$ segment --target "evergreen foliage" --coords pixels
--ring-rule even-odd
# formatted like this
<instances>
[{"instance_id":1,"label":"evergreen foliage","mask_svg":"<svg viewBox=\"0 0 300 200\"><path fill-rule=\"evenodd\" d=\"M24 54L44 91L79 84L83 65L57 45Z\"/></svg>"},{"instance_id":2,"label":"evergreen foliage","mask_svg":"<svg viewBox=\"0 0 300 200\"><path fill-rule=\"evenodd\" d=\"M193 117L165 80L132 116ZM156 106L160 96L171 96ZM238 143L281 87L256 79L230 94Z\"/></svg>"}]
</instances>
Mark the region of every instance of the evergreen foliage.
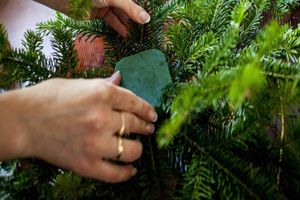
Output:
<instances>
[{"instance_id":1,"label":"evergreen foliage","mask_svg":"<svg viewBox=\"0 0 300 200\"><path fill-rule=\"evenodd\" d=\"M109 73L102 68L78 72L76 68L77 60L73 42L73 38L77 36L100 37L105 36L106 46L106 65L111 67L122 58L150 48L160 49L166 54L174 85L166 88L161 107L164 111L157 125L159 129L157 136L152 137L130 136L139 138L144 143L144 152L142 158L134 164L138 169L138 175L128 182L113 185L83 178L34 159L3 162L1 166L0 193L6 199L172 199L292 199L300 197L300 120L299 116L300 88L300 59L300 28L291 28L273 21L265 26L264 13L272 12L275 19L280 20L289 9L298 5L297 0L198 0L188 1L140 0L139 2L152 16L151 23L144 25L132 24L129 38L124 40L99 20L83 21L75 21L58 14L55 20L39 24L38 31L28 31L23 42L24 48L16 50L5 48L7 35L3 26L0 27L0 87L6 87L16 80L21 80L34 84L46 79L56 77L81 78L104 77ZM42 52L41 42L44 34L53 34L52 46L55 52L51 58L47 58Z\"/></svg>"},{"instance_id":2,"label":"evergreen foliage","mask_svg":"<svg viewBox=\"0 0 300 200\"><path fill-rule=\"evenodd\" d=\"M69 7L68 5L69 10L69 14L72 18L81 19L82 19L89 16L91 8L92 8L92 1L90 0L69 0Z\"/></svg>"}]
</instances>

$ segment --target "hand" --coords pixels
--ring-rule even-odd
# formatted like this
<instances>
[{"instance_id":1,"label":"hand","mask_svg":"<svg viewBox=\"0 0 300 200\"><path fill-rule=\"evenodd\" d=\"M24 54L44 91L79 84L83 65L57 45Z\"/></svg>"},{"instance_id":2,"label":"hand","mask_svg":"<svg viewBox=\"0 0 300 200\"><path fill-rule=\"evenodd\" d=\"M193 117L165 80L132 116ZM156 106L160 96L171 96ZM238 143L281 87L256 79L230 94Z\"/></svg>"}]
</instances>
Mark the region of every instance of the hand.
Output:
<instances>
[{"instance_id":1,"label":"hand","mask_svg":"<svg viewBox=\"0 0 300 200\"><path fill-rule=\"evenodd\" d=\"M107 80L100 79L88 80L77 80L55 79L49 80L35 86L21 90L22 94L18 96L22 101L17 110L17 115L12 119L20 119L20 123L14 125L21 125L23 133L14 139L22 142L17 144L19 147L15 157L37 157L63 168L71 170L80 175L97 179L108 182L115 182L126 181L136 173L136 169L131 164L125 165L117 165L105 160L104 158L115 159L118 154L118 140L116 134L120 129L122 122L121 112L123 113L125 121L125 132L130 133L137 133L146 135L154 132L154 126L151 122L156 121L157 116L153 108L145 101L141 99L128 90L121 88L110 82L119 83L120 77L118 74ZM124 139L124 150L119 161L131 162L139 158L142 152L142 145L139 141Z\"/></svg>"},{"instance_id":2,"label":"hand","mask_svg":"<svg viewBox=\"0 0 300 200\"><path fill-rule=\"evenodd\" d=\"M150 16L143 8L139 6L131 0L93 0L95 7L92 11L91 14L91 18L101 18L114 29L123 37L127 37L128 33L128 26L129 28L128 20L130 19L138 23L143 24L148 23L150 20Z\"/></svg>"}]
</instances>

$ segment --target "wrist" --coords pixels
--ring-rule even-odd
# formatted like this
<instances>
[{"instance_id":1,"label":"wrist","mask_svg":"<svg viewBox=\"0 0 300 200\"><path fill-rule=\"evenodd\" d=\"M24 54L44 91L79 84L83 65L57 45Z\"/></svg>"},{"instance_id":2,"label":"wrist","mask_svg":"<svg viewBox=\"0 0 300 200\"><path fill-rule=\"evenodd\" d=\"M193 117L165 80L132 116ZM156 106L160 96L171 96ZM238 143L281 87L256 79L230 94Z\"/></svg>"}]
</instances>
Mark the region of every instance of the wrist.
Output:
<instances>
[{"instance_id":1,"label":"wrist","mask_svg":"<svg viewBox=\"0 0 300 200\"><path fill-rule=\"evenodd\" d=\"M0 160L5 160L19 158L28 156L28 136L26 122L26 103L24 94L24 90L17 90L8 92L0 94L0 131L1 129L0 136L0 149L1 147L0 156Z\"/></svg>"}]
</instances>

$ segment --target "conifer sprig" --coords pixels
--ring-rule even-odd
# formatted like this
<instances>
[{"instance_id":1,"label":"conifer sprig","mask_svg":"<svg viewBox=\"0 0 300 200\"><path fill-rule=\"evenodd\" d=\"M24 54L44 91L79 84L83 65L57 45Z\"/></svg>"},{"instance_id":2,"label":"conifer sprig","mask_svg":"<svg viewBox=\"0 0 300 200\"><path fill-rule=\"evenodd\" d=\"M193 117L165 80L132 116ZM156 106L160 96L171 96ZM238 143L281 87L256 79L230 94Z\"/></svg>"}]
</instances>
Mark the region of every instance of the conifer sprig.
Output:
<instances>
[{"instance_id":1,"label":"conifer sprig","mask_svg":"<svg viewBox=\"0 0 300 200\"><path fill-rule=\"evenodd\" d=\"M0 57L2 69L11 70L0 78L2 84L21 78L33 84L52 77L98 77L103 75L101 70L73 71L76 64L76 53L72 42L75 36L106 37L106 64L112 66L123 57L151 48L158 48L164 52L169 63L174 85L166 88L162 107L165 112L160 117L158 138L139 138L144 143L144 155L135 164L139 171L138 176L125 183L113 185L82 178L34 160L17 162L19 165L10 165L14 171L14 176L0 179L0 186L11 199L21 197L25 194L33 198L58 199L178 199L291 199L300 195L300 137L299 133L300 123L299 117L300 87L299 80L300 28L294 29L276 22L266 23L264 14L272 12L274 19L281 19L284 13L299 4L296 0L228 0L204 0L186 1L142 0L137 2L151 14L151 23L144 25L132 24L129 38L125 40L99 20L85 21L76 21L58 14L56 19L39 24L38 32L27 32L24 42L24 49L18 50L0 49ZM55 52L52 58L45 58L41 52L41 37L45 34L53 34L53 44ZM0 46L4 47L7 35L4 28L0 26ZM160 147L168 147L160 150L155 143L155 139Z\"/></svg>"}]
</instances>

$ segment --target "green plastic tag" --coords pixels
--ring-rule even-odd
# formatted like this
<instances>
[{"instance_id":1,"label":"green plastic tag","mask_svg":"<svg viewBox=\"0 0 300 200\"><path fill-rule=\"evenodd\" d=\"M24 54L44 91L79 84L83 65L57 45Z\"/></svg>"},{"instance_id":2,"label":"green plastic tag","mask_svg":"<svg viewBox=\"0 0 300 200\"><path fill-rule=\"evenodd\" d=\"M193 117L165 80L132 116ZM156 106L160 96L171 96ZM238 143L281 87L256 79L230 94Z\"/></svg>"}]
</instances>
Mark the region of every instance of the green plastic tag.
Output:
<instances>
[{"instance_id":1,"label":"green plastic tag","mask_svg":"<svg viewBox=\"0 0 300 200\"><path fill-rule=\"evenodd\" d=\"M122 77L121 86L130 90L140 97L144 99L151 104L155 108L159 107L161 103L161 97L164 89L167 85L172 84L172 82L167 62L164 54L160 51L156 49L150 49L128 57L121 59L116 65L116 70L119 70Z\"/></svg>"}]
</instances>

